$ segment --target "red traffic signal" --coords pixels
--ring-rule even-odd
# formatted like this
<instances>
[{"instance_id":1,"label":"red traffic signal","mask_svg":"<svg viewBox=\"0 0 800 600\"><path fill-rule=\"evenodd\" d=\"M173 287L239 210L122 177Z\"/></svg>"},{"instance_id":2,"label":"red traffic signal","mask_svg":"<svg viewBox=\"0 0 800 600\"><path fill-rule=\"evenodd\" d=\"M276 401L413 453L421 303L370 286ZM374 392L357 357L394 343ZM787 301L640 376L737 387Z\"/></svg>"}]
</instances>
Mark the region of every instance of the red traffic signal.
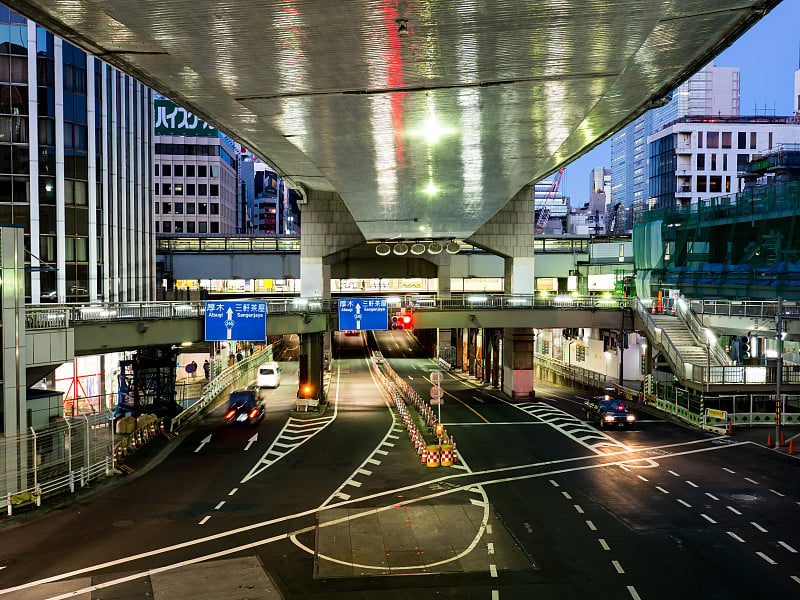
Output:
<instances>
[{"instance_id":1,"label":"red traffic signal","mask_svg":"<svg viewBox=\"0 0 800 600\"><path fill-rule=\"evenodd\" d=\"M404 329L410 327L412 322L412 318L410 314L404 314L402 317L402 321L403 327Z\"/></svg>"},{"instance_id":2,"label":"red traffic signal","mask_svg":"<svg viewBox=\"0 0 800 600\"><path fill-rule=\"evenodd\" d=\"M312 396L313 391L313 387L308 384L304 384L301 389L302 397L305 399L310 399Z\"/></svg>"}]
</instances>

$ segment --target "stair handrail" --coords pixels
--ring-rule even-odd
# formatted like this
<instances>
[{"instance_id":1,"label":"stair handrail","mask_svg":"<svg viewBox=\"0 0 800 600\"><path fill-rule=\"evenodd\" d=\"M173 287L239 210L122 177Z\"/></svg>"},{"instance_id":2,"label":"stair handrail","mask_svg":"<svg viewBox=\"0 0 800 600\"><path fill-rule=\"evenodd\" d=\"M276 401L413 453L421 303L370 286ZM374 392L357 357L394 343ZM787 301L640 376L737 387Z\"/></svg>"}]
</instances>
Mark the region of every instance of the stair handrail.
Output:
<instances>
[{"instance_id":1,"label":"stair handrail","mask_svg":"<svg viewBox=\"0 0 800 600\"><path fill-rule=\"evenodd\" d=\"M674 374L681 380L687 379L685 366L687 363L674 343L654 321L650 313L642 303L640 298L635 297L634 308L639 316L644 326L645 332L651 340L659 345L671 363L673 370L678 370Z\"/></svg>"},{"instance_id":2,"label":"stair handrail","mask_svg":"<svg viewBox=\"0 0 800 600\"><path fill-rule=\"evenodd\" d=\"M709 347L710 352L721 366L733 366L734 363L721 346L715 336L712 344L707 333L709 329L702 325L697 316L691 308L682 294L676 302L676 314L689 328L698 343L705 347Z\"/></svg>"}]
</instances>

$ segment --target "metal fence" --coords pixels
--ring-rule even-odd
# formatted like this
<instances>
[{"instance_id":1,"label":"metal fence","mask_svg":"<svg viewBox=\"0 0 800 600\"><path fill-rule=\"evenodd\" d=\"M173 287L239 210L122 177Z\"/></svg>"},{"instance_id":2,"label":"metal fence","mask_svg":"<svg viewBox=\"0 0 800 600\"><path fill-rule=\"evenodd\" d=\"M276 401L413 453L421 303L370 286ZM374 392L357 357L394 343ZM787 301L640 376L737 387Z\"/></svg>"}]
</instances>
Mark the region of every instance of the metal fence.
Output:
<instances>
[{"instance_id":1,"label":"metal fence","mask_svg":"<svg viewBox=\"0 0 800 600\"><path fill-rule=\"evenodd\" d=\"M45 429L10 437L0 436L0 462L6 468L0 472L0 493L6 505L6 514L11 515L15 507L31 503L38 504L45 498L66 492L73 492L90 481L108 473L113 465L112 459L115 442L113 411L105 411L97 414L57 420Z\"/></svg>"}]
</instances>

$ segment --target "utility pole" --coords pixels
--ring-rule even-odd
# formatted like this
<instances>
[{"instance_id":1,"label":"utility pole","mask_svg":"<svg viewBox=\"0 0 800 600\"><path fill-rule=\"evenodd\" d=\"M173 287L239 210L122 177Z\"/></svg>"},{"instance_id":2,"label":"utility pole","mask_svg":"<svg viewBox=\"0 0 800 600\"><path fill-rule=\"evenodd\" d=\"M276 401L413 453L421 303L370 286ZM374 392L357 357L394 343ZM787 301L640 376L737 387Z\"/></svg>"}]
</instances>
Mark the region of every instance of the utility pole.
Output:
<instances>
[{"instance_id":1,"label":"utility pole","mask_svg":"<svg viewBox=\"0 0 800 600\"><path fill-rule=\"evenodd\" d=\"M776 330L778 345L777 370L776 377L776 404L775 413L776 419L775 444L777 447L780 443L781 407L781 395L782 373L783 360L782 356L783 352L783 335L782 312L782 297L779 296L776 319Z\"/></svg>"}]
</instances>

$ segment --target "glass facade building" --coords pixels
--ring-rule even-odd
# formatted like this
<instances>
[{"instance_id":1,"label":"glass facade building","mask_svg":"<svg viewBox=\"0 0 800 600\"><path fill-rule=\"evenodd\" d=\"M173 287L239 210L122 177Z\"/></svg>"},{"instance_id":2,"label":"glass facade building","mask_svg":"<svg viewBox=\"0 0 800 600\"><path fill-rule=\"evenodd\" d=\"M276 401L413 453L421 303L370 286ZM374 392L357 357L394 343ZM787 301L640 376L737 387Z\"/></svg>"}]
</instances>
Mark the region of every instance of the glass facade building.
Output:
<instances>
[{"instance_id":1,"label":"glass facade building","mask_svg":"<svg viewBox=\"0 0 800 600\"><path fill-rule=\"evenodd\" d=\"M0 221L25 227L26 303L149 300L154 298L155 248L152 226L152 91L146 86L0 5Z\"/></svg>"}]
</instances>

